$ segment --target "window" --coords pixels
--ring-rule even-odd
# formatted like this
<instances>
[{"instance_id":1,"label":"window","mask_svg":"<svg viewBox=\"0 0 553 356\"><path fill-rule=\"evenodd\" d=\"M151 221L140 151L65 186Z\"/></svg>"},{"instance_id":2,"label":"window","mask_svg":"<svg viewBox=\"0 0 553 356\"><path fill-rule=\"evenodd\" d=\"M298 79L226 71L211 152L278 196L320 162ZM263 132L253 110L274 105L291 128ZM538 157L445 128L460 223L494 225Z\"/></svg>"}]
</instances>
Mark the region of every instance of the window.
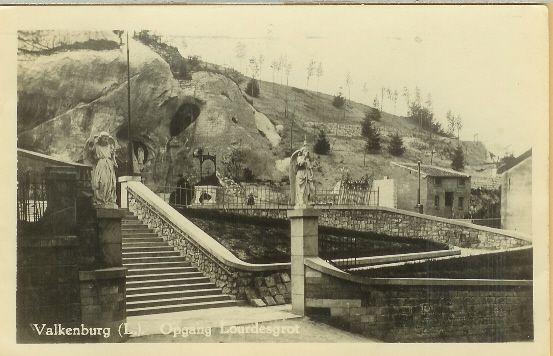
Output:
<instances>
[{"instance_id":1,"label":"window","mask_svg":"<svg viewBox=\"0 0 553 356\"><path fill-rule=\"evenodd\" d=\"M464 197L459 197L458 200L458 207L459 209L463 209L464 205Z\"/></svg>"},{"instance_id":2,"label":"window","mask_svg":"<svg viewBox=\"0 0 553 356\"><path fill-rule=\"evenodd\" d=\"M465 185L465 179L463 178L459 178L458 181L458 186L460 187L464 187Z\"/></svg>"},{"instance_id":3,"label":"window","mask_svg":"<svg viewBox=\"0 0 553 356\"><path fill-rule=\"evenodd\" d=\"M434 185L437 186L441 186L442 184L442 178L440 177L435 177L434 180Z\"/></svg>"},{"instance_id":4,"label":"window","mask_svg":"<svg viewBox=\"0 0 553 356\"><path fill-rule=\"evenodd\" d=\"M434 200L434 204L435 208L437 208L438 210L439 206L439 197L440 196L436 195Z\"/></svg>"}]
</instances>

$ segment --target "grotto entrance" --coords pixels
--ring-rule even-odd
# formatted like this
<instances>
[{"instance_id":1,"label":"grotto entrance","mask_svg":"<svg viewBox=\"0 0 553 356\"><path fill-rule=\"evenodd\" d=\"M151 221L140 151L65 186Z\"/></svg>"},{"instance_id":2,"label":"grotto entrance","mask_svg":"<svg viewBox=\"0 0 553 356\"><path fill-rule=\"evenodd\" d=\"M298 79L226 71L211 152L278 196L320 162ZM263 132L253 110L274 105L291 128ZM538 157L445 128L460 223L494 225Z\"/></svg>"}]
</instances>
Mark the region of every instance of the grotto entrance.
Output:
<instances>
[{"instance_id":1,"label":"grotto entrance","mask_svg":"<svg viewBox=\"0 0 553 356\"><path fill-rule=\"evenodd\" d=\"M200 113L200 109L197 105L190 103L183 103L173 117L170 123L170 134L172 138L178 135L196 120Z\"/></svg>"}]
</instances>

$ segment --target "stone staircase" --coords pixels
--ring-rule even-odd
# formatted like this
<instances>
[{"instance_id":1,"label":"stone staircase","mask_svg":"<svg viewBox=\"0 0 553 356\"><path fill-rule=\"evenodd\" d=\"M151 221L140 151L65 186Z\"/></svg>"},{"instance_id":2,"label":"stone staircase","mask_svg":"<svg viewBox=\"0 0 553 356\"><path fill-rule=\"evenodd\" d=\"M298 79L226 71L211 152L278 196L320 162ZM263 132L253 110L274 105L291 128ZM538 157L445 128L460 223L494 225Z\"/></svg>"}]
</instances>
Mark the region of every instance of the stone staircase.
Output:
<instances>
[{"instance_id":1,"label":"stone staircase","mask_svg":"<svg viewBox=\"0 0 553 356\"><path fill-rule=\"evenodd\" d=\"M212 308L231 306L237 305L237 302L226 295L196 268L188 262L166 242L144 224L128 210L122 220L122 248L123 266L128 268L126 284L127 316L143 315Z\"/></svg>"}]
</instances>

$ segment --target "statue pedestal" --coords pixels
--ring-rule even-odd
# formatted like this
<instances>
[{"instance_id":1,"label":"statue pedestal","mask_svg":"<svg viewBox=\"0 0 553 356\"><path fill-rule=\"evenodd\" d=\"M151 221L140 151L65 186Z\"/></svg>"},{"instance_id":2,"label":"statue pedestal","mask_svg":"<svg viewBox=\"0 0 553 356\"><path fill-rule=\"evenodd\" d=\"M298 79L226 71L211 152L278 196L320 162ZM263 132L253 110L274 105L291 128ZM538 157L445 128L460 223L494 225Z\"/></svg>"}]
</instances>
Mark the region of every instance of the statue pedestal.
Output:
<instances>
[{"instance_id":1,"label":"statue pedestal","mask_svg":"<svg viewBox=\"0 0 553 356\"><path fill-rule=\"evenodd\" d=\"M121 220L124 215L124 211L116 208L105 208L95 207L95 218L97 226L97 233L98 241L96 257L96 262L101 268L118 267L122 267L122 245Z\"/></svg>"},{"instance_id":2,"label":"statue pedestal","mask_svg":"<svg viewBox=\"0 0 553 356\"><path fill-rule=\"evenodd\" d=\"M291 222L291 270L292 302L292 313L300 315L305 315L305 296L304 292L305 282L305 277L304 258L309 257L318 257L318 218L321 212L312 208L304 208L298 207L293 210L288 210L288 216Z\"/></svg>"}]
</instances>

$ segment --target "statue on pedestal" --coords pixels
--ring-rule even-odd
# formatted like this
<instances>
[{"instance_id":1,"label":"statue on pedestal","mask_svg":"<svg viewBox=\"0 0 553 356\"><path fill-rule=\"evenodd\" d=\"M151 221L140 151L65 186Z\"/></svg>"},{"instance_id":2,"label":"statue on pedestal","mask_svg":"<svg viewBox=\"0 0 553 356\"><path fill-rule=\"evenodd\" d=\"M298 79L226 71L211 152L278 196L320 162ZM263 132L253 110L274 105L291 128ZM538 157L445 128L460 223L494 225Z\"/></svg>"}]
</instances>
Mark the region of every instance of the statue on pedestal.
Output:
<instances>
[{"instance_id":1,"label":"statue on pedestal","mask_svg":"<svg viewBox=\"0 0 553 356\"><path fill-rule=\"evenodd\" d=\"M115 140L107 132L103 131L98 135L91 136L86 142L84 152L84 163L93 165L92 176L92 187L94 191L93 203L105 207L117 208L116 201L116 181L115 168L117 165L115 158Z\"/></svg>"},{"instance_id":2,"label":"statue on pedestal","mask_svg":"<svg viewBox=\"0 0 553 356\"><path fill-rule=\"evenodd\" d=\"M291 157L290 164L290 203L296 208L304 208L308 205L313 203L314 193L314 188L313 173L310 153L307 149L307 144L305 140L302 148L294 152Z\"/></svg>"}]
</instances>

